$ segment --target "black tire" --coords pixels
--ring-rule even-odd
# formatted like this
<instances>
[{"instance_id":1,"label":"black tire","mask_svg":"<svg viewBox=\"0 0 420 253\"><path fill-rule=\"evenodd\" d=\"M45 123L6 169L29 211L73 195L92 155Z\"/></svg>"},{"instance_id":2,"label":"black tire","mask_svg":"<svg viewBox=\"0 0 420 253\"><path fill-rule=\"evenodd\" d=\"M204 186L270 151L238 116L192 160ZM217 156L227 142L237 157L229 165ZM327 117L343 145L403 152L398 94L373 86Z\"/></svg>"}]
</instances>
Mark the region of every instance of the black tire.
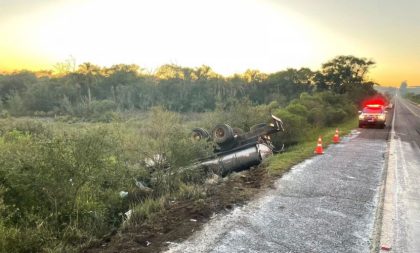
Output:
<instances>
[{"instance_id":1,"label":"black tire","mask_svg":"<svg viewBox=\"0 0 420 253\"><path fill-rule=\"evenodd\" d=\"M207 130L206 130L202 128L196 128L192 130L191 138L196 141L198 141L204 139L209 139L210 137L210 135Z\"/></svg>"},{"instance_id":2,"label":"black tire","mask_svg":"<svg viewBox=\"0 0 420 253\"><path fill-rule=\"evenodd\" d=\"M213 141L217 143L217 144L221 144L226 143L233 140L234 139L234 135L233 130L229 125L225 124L218 124L212 131L212 135Z\"/></svg>"},{"instance_id":3,"label":"black tire","mask_svg":"<svg viewBox=\"0 0 420 253\"><path fill-rule=\"evenodd\" d=\"M363 124L361 123L359 123L359 128L363 128Z\"/></svg>"}]
</instances>

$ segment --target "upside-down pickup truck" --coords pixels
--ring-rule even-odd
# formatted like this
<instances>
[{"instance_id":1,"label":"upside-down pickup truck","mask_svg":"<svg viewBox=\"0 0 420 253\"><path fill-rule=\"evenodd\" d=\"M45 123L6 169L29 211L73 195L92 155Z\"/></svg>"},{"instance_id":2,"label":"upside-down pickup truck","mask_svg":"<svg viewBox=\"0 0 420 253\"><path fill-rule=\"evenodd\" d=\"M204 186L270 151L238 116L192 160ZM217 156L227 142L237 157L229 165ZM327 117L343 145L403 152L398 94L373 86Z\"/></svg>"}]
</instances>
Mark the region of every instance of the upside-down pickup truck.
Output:
<instances>
[{"instance_id":1,"label":"upside-down pickup truck","mask_svg":"<svg viewBox=\"0 0 420 253\"><path fill-rule=\"evenodd\" d=\"M261 161L276 152L278 152L273 145L271 141L270 135L284 130L281 119L271 114L271 122L259 124L251 127L249 132L243 132L241 129L233 128L227 124L217 124L210 133L202 128L193 129L192 138L195 140L204 140L215 142L214 156L199 160L191 168L205 168L223 176L231 172L244 170L261 163Z\"/></svg>"}]
</instances>

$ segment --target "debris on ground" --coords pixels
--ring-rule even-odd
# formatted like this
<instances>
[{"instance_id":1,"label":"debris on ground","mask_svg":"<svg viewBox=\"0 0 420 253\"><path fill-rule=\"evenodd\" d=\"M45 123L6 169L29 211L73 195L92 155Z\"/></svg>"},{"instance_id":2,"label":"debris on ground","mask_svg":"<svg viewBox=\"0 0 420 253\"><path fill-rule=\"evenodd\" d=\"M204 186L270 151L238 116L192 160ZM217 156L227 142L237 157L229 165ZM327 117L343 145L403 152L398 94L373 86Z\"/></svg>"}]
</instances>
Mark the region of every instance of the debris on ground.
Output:
<instances>
[{"instance_id":1,"label":"debris on ground","mask_svg":"<svg viewBox=\"0 0 420 253\"><path fill-rule=\"evenodd\" d=\"M161 251L167 248L171 244L176 244L184 239L188 238L193 232L199 229L205 223L219 214L231 211L236 206L244 204L258 194L262 189L270 187L273 183L272 179L264 168L255 168L248 171L233 174L208 187L206 196L200 200L171 201L169 205L157 215L142 224L135 227L126 227L110 238L98 242L82 252L91 253L106 253L123 252L132 253L137 252L152 253ZM124 214L128 217L131 213L127 214Z\"/></svg>"}]
</instances>

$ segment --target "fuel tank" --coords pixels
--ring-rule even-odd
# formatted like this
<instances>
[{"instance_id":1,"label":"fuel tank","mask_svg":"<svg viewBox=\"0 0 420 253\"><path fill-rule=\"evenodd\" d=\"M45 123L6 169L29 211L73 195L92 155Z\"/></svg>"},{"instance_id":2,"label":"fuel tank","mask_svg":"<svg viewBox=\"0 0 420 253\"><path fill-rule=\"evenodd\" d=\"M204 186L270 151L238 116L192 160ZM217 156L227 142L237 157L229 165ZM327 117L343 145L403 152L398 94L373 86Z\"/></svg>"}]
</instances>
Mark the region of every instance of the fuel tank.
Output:
<instances>
[{"instance_id":1,"label":"fuel tank","mask_svg":"<svg viewBox=\"0 0 420 253\"><path fill-rule=\"evenodd\" d=\"M239 171L244 170L256 165L260 164L262 160L273 154L272 148L268 144L260 143L262 144L249 145L249 147L244 148L236 150L232 150L231 152L226 152L212 159L198 163L193 167L198 167L205 168L215 173L221 174L223 176L235 171Z\"/></svg>"}]
</instances>

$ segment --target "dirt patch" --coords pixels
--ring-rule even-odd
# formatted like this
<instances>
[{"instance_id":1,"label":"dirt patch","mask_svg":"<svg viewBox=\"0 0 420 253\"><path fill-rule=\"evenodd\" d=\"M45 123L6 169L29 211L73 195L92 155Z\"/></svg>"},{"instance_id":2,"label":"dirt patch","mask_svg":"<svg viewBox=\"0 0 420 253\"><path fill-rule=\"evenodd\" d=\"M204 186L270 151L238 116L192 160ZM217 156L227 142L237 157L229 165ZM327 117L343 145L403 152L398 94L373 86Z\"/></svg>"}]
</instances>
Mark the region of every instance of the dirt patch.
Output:
<instances>
[{"instance_id":1,"label":"dirt patch","mask_svg":"<svg viewBox=\"0 0 420 253\"><path fill-rule=\"evenodd\" d=\"M236 206L241 205L253 198L264 189L271 186L275 178L268 174L266 169L260 168L253 168L252 170L232 174L226 179L221 180L219 184L211 186L208 190L205 198L196 200L174 201L170 202L164 210L146 222L139 226L125 229L114 234L106 237L102 240L83 252L90 253L103 252L108 253L125 252L129 253L140 252L148 253L157 252L167 249L171 242L179 242L187 238L195 231L200 229L202 225L208 221L216 213L228 212Z\"/></svg>"}]
</instances>

